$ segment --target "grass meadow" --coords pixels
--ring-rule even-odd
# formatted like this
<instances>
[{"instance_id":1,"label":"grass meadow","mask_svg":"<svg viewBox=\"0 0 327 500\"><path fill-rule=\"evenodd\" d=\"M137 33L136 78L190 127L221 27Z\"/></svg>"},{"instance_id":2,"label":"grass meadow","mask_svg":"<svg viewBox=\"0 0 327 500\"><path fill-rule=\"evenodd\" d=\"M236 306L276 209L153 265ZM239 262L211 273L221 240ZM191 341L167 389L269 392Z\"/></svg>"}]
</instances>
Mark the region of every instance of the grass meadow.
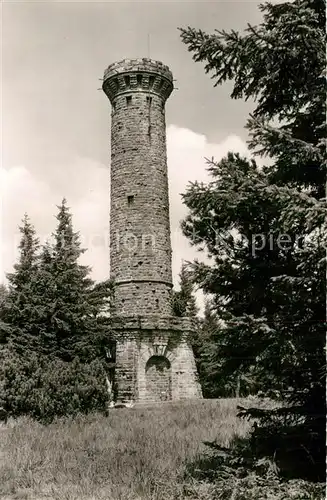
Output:
<instances>
[{"instance_id":1,"label":"grass meadow","mask_svg":"<svg viewBox=\"0 0 327 500\"><path fill-rule=\"evenodd\" d=\"M0 428L0 499L5 500L139 500L162 500L197 499L210 500L224 498L231 500L252 498L256 500L274 498L267 496L240 496L236 493L223 497L210 481L195 479L193 472L197 463L206 452L205 441L215 441L227 447L235 436L246 436L251 424L236 417L236 406L245 402L241 399L223 399L182 403L168 403L158 407L147 408L113 409L107 417L100 415L83 416L72 420L62 420L43 426L27 418L10 421ZM287 496L279 498L304 498L308 500L318 496Z\"/></svg>"}]
</instances>

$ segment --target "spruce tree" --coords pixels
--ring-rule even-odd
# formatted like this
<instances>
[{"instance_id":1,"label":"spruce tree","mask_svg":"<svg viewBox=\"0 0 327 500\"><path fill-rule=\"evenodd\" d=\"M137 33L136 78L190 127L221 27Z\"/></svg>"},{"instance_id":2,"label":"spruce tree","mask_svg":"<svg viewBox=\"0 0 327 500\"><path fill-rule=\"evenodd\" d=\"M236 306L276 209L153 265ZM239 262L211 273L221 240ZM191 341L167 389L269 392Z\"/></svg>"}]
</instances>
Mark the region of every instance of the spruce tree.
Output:
<instances>
[{"instance_id":1,"label":"spruce tree","mask_svg":"<svg viewBox=\"0 0 327 500\"><path fill-rule=\"evenodd\" d=\"M5 285L4 284L0 284L0 310L2 310L4 304L8 296L8 291Z\"/></svg>"},{"instance_id":2,"label":"spruce tree","mask_svg":"<svg viewBox=\"0 0 327 500\"><path fill-rule=\"evenodd\" d=\"M96 285L89 276L90 268L79 263L79 258L86 251L80 247L79 233L73 232L72 217L64 199L58 209L57 219L58 223L54 235L54 242L52 246L48 245L44 247L41 258L40 275L44 285L44 295L47 305L48 323L43 332L43 345L44 353L48 353L65 361L72 361L76 356L85 361L90 361L99 355L99 332L104 328L98 317L103 308L105 299L109 294L109 284ZM110 338L108 323L105 328L107 338Z\"/></svg>"},{"instance_id":3,"label":"spruce tree","mask_svg":"<svg viewBox=\"0 0 327 500\"><path fill-rule=\"evenodd\" d=\"M74 415L79 412L86 413L91 410L100 409L105 411L108 395L106 387L105 348L112 343L109 320L104 314L108 307L112 287L110 281L96 284L89 278L89 268L80 264L78 260L84 250L80 248L79 235L73 231L72 217L64 199L57 215L58 222L53 243L46 243L38 255L38 242L33 228L26 216L21 231L23 235L20 245L20 258L9 278L10 283L8 296L4 301L4 312L0 319L8 321L9 334L0 322L0 332L7 334L7 343L1 347L0 401L11 414L17 416L26 414L45 422L61 415Z\"/></svg>"},{"instance_id":4,"label":"spruce tree","mask_svg":"<svg viewBox=\"0 0 327 500\"><path fill-rule=\"evenodd\" d=\"M201 319L198 331L198 340L196 352L197 367L201 383L204 398L228 397L233 394L224 375L221 368L222 363L221 354L221 345L223 338L221 321L220 322L210 299L206 297L204 307L204 315Z\"/></svg>"},{"instance_id":5,"label":"spruce tree","mask_svg":"<svg viewBox=\"0 0 327 500\"><path fill-rule=\"evenodd\" d=\"M28 356L30 352L37 350L40 342L39 331L37 327L41 306L36 290L38 263L39 241L36 235L35 228L31 223L27 214L25 214L20 227L21 238L18 249L19 253L18 261L14 266L14 271L7 274L8 284L8 292L3 304L2 311L2 319L10 328L9 334L7 340L17 353Z\"/></svg>"},{"instance_id":6,"label":"spruce tree","mask_svg":"<svg viewBox=\"0 0 327 500\"><path fill-rule=\"evenodd\" d=\"M254 156L250 160L232 152L219 162L207 161L212 180L207 186L196 183L190 186L184 196L184 201L191 212L183 223L184 235L197 237L193 244L204 243L214 262L211 267L198 262L194 264L194 280L207 293L213 294L218 315L226 324L223 347L217 351L217 365L222 357L225 375L252 371L267 390L279 391L286 406L280 410L261 412L256 409L244 412L258 417L263 427L260 434L261 452L274 455L281 464L287 449L289 462L294 461L293 473L321 479L325 476L325 450L325 290L324 269L326 237L325 212L325 98L326 92L325 69L325 2L321 0L297 0L281 4L266 3L260 6L264 20L258 27L248 26L244 34L221 31L210 35L194 28L182 29L181 36L195 60L205 62L205 71L212 74L216 86L230 79L233 83L232 99L254 99L256 107L247 124L250 137L249 146ZM269 164L259 167L254 157L270 158Z\"/></svg>"},{"instance_id":7,"label":"spruce tree","mask_svg":"<svg viewBox=\"0 0 327 500\"><path fill-rule=\"evenodd\" d=\"M228 397L244 397L259 391L261 387L254 374L251 366L246 370L236 370L232 373L227 373L224 367L226 351L226 337L227 333L225 323L218 318L216 308L211 299L206 298L205 302L204 315L201 321L199 336L200 341L198 366L204 395L209 398Z\"/></svg>"},{"instance_id":8,"label":"spruce tree","mask_svg":"<svg viewBox=\"0 0 327 500\"><path fill-rule=\"evenodd\" d=\"M8 339L12 332L12 330L10 326L5 320L5 316L6 306L8 298L8 291L5 285L4 284L0 284L0 344L5 345L3 344L7 344Z\"/></svg>"},{"instance_id":9,"label":"spruce tree","mask_svg":"<svg viewBox=\"0 0 327 500\"><path fill-rule=\"evenodd\" d=\"M193 293L193 288L192 277L188 269L187 263L183 260L179 277L179 284L180 288L178 291L174 291L173 298L173 307L174 313L178 316L186 316L196 318L198 313L198 308L196 303L196 299Z\"/></svg>"}]
</instances>

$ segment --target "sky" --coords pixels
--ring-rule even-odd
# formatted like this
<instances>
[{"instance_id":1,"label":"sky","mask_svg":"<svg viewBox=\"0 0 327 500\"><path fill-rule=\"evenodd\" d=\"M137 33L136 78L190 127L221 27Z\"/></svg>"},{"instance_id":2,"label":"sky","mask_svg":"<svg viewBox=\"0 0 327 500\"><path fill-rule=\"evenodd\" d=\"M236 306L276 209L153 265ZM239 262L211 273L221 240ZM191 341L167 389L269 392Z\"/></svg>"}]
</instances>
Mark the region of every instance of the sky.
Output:
<instances>
[{"instance_id":1,"label":"sky","mask_svg":"<svg viewBox=\"0 0 327 500\"><path fill-rule=\"evenodd\" d=\"M182 235L178 225L187 212L179 194L184 192L189 181L208 181L205 158L213 157L218 161L231 150L247 155L245 123L253 104L230 99L231 83L216 88L200 63L195 63L181 39L177 28L189 26L211 32L215 30L243 30L247 23L258 24L262 18L256 1L191 1L109 2L21 1L5 0L1 5L2 37L1 112L1 251L0 282L4 282L6 272L10 272L17 257L18 227L25 212L30 216L42 243L49 237L56 224L57 206L65 196L73 214L74 229L80 231L82 243L88 249L80 262L92 266L92 276L96 281L109 277L109 254L108 245L109 223L110 102L100 88L104 70L111 63L125 58L150 57L168 65L174 74L176 89L166 103L167 145L173 261L173 280L176 285L182 261L201 257Z\"/></svg>"}]
</instances>

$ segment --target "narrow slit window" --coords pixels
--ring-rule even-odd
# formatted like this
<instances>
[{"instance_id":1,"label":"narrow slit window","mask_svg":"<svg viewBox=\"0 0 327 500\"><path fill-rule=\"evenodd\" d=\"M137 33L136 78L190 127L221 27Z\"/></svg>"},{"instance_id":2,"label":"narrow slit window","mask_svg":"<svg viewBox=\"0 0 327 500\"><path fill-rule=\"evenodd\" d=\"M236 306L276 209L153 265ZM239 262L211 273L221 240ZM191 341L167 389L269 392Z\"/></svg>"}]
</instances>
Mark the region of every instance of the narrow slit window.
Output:
<instances>
[{"instance_id":1,"label":"narrow slit window","mask_svg":"<svg viewBox=\"0 0 327 500\"><path fill-rule=\"evenodd\" d=\"M133 195L129 195L127 198L128 205L131 206L134 202L134 197Z\"/></svg>"},{"instance_id":2,"label":"narrow slit window","mask_svg":"<svg viewBox=\"0 0 327 500\"><path fill-rule=\"evenodd\" d=\"M152 97L147 96L146 99L149 106L151 106L152 101Z\"/></svg>"},{"instance_id":3,"label":"narrow slit window","mask_svg":"<svg viewBox=\"0 0 327 500\"><path fill-rule=\"evenodd\" d=\"M141 86L142 85L142 81L143 79L142 74L138 74L140 75L137 75L137 82L138 86Z\"/></svg>"},{"instance_id":4,"label":"narrow slit window","mask_svg":"<svg viewBox=\"0 0 327 500\"><path fill-rule=\"evenodd\" d=\"M130 87L130 77L131 76L127 75L123 77L125 78L124 79L126 87Z\"/></svg>"},{"instance_id":5,"label":"narrow slit window","mask_svg":"<svg viewBox=\"0 0 327 500\"><path fill-rule=\"evenodd\" d=\"M132 96L127 96L126 98L126 102L127 106L131 105L132 100Z\"/></svg>"}]
</instances>

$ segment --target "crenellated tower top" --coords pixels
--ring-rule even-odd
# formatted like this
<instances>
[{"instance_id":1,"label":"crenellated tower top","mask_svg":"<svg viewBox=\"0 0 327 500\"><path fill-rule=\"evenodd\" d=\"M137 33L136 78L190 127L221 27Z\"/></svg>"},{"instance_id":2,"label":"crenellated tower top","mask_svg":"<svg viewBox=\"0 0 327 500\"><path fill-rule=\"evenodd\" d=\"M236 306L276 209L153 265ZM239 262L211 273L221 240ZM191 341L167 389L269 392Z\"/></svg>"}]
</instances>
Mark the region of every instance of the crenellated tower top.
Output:
<instances>
[{"instance_id":1,"label":"crenellated tower top","mask_svg":"<svg viewBox=\"0 0 327 500\"><path fill-rule=\"evenodd\" d=\"M173 90L173 77L172 73L167 66L160 62L146 58L140 59L125 59L119 62L116 62L108 66L104 73L103 85L102 86L103 90L112 104L117 96L125 93L136 92L143 92L149 94L154 94L159 95L165 102L168 98Z\"/></svg>"}]
</instances>

